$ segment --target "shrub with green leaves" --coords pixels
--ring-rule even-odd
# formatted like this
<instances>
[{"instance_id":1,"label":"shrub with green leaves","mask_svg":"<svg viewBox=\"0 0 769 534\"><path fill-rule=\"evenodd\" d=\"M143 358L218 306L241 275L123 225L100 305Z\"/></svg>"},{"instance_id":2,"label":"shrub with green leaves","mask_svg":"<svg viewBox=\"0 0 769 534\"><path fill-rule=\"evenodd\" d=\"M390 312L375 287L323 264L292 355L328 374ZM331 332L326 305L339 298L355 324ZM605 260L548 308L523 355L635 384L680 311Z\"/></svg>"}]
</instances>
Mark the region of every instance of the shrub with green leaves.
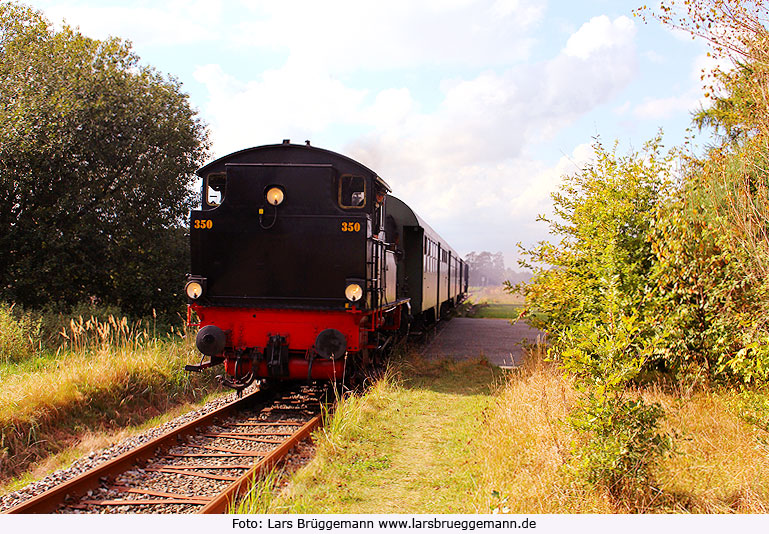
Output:
<instances>
[{"instance_id":1,"label":"shrub with green leaves","mask_svg":"<svg viewBox=\"0 0 769 534\"><path fill-rule=\"evenodd\" d=\"M0 303L0 363L17 362L30 357L37 351L40 329L39 322L22 313L15 313L14 306L10 306L4 303Z\"/></svg>"},{"instance_id":2,"label":"shrub with green leaves","mask_svg":"<svg viewBox=\"0 0 769 534\"><path fill-rule=\"evenodd\" d=\"M654 469L660 458L672 448L672 436L659 431L659 423L665 412L659 404L647 404L639 399L624 399L618 396L599 397L590 394L571 415L569 423L583 434L583 440L575 445L569 467L591 484L605 488L613 497L634 502L642 501L644 497L648 497L654 482Z\"/></svg>"},{"instance_id":3,"label":"shrub with green leaves","mask_svg":"<svg viewBox=\"0 0 769 534\"><path fill-rule=\"evenodd\" d=\"M648 493L655 465L669 448L670 438L658 430L663 411L658 405L646 405L641 398L629 398L631 386L645 365L655 345L654 328L648 317L653 313L651 272L655 261L655 252L650 238L655 212L670 193L673 153L662 154L661 137L648 142L642 152L623 156L607 150L599 143L594 144L595 161L580 172L565 178L561 190L553 196L556 218L549 220L551 232L559 238L558 244L542 243L528 254L535 273L532 283L522 288L527 298L528 314L532 323L548 332L551 344L550 355L561 362L563 368L578 378L577 387L582 391L577 407L568 421L583 437L574 447L571 467L587 481L605 488L614 497L634 501Z\"/></svg>"},{"instance_id":4,"label":"shrub with green leaves","mask_svg":"<svg viewBox=\"0 0 769 534\"><path fill-rule=\"evenodd\" d=\"M531 283L520 288L525 294L531 322L536 326L547 331L558 349L563 334L573 324L593 320L603 321L607 291L614 292L612 299L622 312L628 315L643 311L649 287L648 275L655 257L648 236L654 213L661 199L668 194L673 154L662 154L662 142L659 136L645 145L643 151L625 156L616 155L616 145L610 152L598 141L594 144L595 160L580 172L566 177L560 190L552 195L555 217L540 219L548 223L557 242L542 241L534 249L522 251L530 259L524 265L535 272Z\"/></svg>"},{"instance_id":5,"label":"shrub with green leaves","mask_svg":"<svg viewBox=\"0 0 769 534\"><path fill-rule=\"evenodd\" d=\"M568 467L579 477L592 484L603 488L614 498L632 504L644 501L651 491L655 466L672 446L672 438L658 429L665 412L658 404L647 404L627 387L638 375L647 359L643 347L638 346L639 321L637 315L629 316L619 314L617 304L608 299L604 322L589 321L573 325L564 335L563 343L565 347L560 356L563 368L577 377L576 387L582 392L567 423L581 434L581 438L572 446L572 457Z\"/></svg>"}]
</instances>

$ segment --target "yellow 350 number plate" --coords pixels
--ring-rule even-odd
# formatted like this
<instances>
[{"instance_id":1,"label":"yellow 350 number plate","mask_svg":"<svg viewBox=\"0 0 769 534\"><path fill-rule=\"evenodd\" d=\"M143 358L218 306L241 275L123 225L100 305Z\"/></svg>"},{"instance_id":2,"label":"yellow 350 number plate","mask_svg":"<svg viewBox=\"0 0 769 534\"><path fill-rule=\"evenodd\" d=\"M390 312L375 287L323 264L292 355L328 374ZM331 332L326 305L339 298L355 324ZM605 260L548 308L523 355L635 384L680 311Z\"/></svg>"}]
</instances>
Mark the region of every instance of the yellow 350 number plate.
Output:
<instances>
[{"instance_id":1,"label":"yellow 350 number plate","mask_svg":"<svg viewBox=\"0 0 769 534\"><path fill-rule=\"evenodd\" d=\"M361 229L361 224L358 222L346 222L346 221L341 223L341 230L344 232L359 232Z\"/></svg>"},{"instance_id":2,"label":"yellow 350 number plate","mask_svg":"<svg viewBox=\"0 0 769 534\"><path fill-rule=\"evenodd\" d=\"M194 220L193 223L193 228L198 229L211 229L213 225L213 224L212 220L200 219L198 220Z\"/></svg>"}]
</instances>

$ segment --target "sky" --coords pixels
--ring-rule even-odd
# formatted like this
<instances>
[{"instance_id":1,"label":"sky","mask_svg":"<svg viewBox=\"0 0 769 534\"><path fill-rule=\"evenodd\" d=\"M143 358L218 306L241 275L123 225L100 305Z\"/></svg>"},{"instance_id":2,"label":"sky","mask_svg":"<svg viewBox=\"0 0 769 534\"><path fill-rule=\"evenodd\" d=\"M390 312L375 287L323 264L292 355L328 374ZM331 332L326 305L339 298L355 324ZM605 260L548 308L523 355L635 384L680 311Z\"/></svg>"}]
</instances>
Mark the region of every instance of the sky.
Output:
<instances>
[{"instance_id":1,"label":"sky","mask_svg":"<svg viewBox=\"0 0 769 534\"><path fill-rule=\"evenodd\" d=\"M40 10L57 26L65 22L93 38L118 37L131 41L142 62L178 79L210 131L213 159L244 148L290 140L344 153L371 168L391 185L393 194L407 203L462 255L475 251L504 252L507 265L516 269L519 242L526 247L548 237L546 224L536 218L551 211L551 196L565 175L575 173L589 161L596 136L607 146L618 140L621 153L640 148L661 129L666 147L681 144L691 123L691 113L705 103L700 79L701 69L709 64L705 45L652 20L645 22L632 14L644 1L606 0L382 0L266 1L230 0L181 1L31 0L25 3Z\"/></svg>"}]
</instances>

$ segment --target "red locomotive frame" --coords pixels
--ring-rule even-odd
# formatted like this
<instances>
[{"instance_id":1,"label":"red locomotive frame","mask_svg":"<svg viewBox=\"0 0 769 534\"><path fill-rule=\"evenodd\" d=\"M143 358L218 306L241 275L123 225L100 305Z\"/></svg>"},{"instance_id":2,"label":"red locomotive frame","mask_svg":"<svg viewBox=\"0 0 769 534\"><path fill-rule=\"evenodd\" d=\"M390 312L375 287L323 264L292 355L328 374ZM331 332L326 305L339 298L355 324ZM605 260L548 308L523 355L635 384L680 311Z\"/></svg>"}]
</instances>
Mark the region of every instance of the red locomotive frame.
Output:
<instances>
[{"instance_id":1,"label":"red locomotive frame","mask_svg":"<svg viewBox=\"0 0 769 534\"><path fill-rule=\"evenodd\" d=\"M377 332L393 335L402 329L403 308L408 306L408 299L403 299L395 303L373 310L362 310L354 307L344 310L306 310L241 308L201 306L196 303L189 304L187 322L189 327L202 327L214 324L227 334L227 349L221 357L228 375L238 378L253 372L255 376L269 377L271 373L265 353L272 337L281 336L289 352L287 360L287 375L282 375L281 379L293 379L342 380L345 374L346 358L335 359L315 358L315 342L319 333L325 329L334 328L346 337L348 353L363 353L380 348L370 341L370 333ZM193 312L197 315L198 321L192 322ZM218 363L212 358L210 365Z\"/></svg>"}]
</instances>

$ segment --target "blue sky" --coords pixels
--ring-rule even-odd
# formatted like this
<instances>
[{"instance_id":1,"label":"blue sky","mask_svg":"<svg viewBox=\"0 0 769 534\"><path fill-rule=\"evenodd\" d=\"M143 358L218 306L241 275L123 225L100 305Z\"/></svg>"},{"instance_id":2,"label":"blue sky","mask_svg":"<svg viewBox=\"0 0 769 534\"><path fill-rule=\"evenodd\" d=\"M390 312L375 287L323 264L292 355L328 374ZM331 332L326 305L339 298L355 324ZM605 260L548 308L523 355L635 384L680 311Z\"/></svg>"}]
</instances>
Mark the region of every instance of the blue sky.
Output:
<instances>
[{"instance_id":1,"label":"blue sky","mask_svg":"<svg viewBox=\"0 0 769 534\"><path fill-rule=\"evenodd\" d=\"M448 0L334 1L147 1L37 0L29 2L58 26L63 19L95 39L111 35L130 40L143 62L178 78L211 131L214 158L250 146L280 142L286 138L341 152L371 167L390 183L394 194L409 204L461 254L479 250L504 251L509 265L514 265L517 241L528 245L547 236L544 224L535 222L536 216L549 211L549 196L565 173L573 173L589 159L591 139L598 134L607 145L617 138L622 149L639 148L661 128L668 146L682 142L692 111L703 102L698 71L708 64L705 46L652 20L646 24L631 12L643 2L611 1Z\"/></svg>"}]
</instances>

